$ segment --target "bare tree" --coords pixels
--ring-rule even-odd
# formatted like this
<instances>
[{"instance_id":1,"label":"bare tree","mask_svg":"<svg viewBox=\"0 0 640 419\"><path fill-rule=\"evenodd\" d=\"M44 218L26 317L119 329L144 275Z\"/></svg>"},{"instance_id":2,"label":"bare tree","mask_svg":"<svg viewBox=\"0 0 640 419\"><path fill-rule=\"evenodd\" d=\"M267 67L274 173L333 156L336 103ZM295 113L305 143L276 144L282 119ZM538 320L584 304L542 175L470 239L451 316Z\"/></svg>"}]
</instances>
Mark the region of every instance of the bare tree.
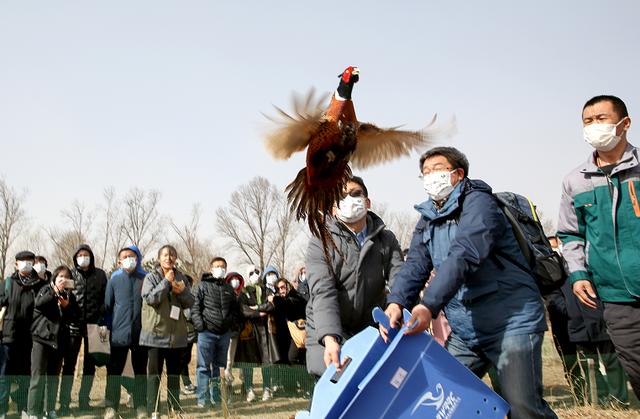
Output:
<instances>
[{"instance_id":1,"label":"bare tree","mask_svg":"<svg viewBox=\"0 0 640 419\"><path fill-rule=\"evenodd\" d=\"M278 196L278 198L273 240L273 259L276 269L284 276L289 258L289 249L294 242L300 229L300 225L296 220L295 215L289 209L284 195Z\"/></svg>"},{"instance_id":2,"label":"bare tree","mask_svg":"<svg viewBox=\"0 0 640 419\"><path fill-rule=\"evenodd\" d=\"M103 270L108 262L107 270L111 270L115 267L118 250L124 246L125 238L125 234L116 197L115 190L113 187L108 187L103 190L103 196L104 204L98 209L101 215L101 219L98 242L100 243L100 266Z\"/></svg>"},{"instance_id":3,"label":"bare tree","mask_svg":"<svg viewBox=\"0 0 640 419\"><path fill-rule=\"evenodd\" d=\"M79 245L86 242L86 237L78 235L78 232L72 230L62 231L55 229L48 229L48 235L52 245L52 252L50 262L51 266L64 265L74 267L74 262L73 257Z\"/></svg>"},{"instance_id":4,"label":"bare tree","mask_svg":"<svg viewBox=\"0 0 640 419\"><path fill-rule=\"evenodd\" d=\"M24 194L19 194L5 182L4 178L0 178L0 273L4 277L6 269L7 258L7 254L9 250L20 230L20 224L25 221L24 200Z\"/></svg>"},{"instance_id":5,"label":"bare tree","mask_svg":"<svg viewBox=\"0 0 640 419\"><path fill-rule=\"evenodd\" d=\"M388 227L395 235L399 243L402 250L409 248L415 227L419 218L419 214L413 214L405 212L393 213L390 220L389 219Z\"/></svg>"},{"instance_id":6,"label":"bare tree","mask_svg":"<svg viewBox=\"0 0 640 419\"><path fill-rule=\"evenodd\" d=\"M74 200L70 208L62 210L61 214L63 218L68 224L69 228L67 230L71 235L75 235L75 241L78 243L83 243L90 235L91 226L93 221L93 214L84 204L77 200Z\"/></svg>"},{"instance_id":7,"label":"bare tree","mask_svg":"<svg viewBox=\"0 0 640 419\"><path fill-rule=\"evenodd\" d=\"M171 226L178 239L178 251L181 261L181 269L186 273L196 280L201 273L208 271L209 264L211 256L210 247L210 242L203 240L200 236L200 229L201 209L200 204L194 204L192 208L190 222L179 226L175 222L171 221Z\"/></svg>"},{"instance_id":8,"label":"bare tree","mask_svg":"<svg viewBox=\"0 0 640 419\"><path fill-rule=\"evenodd\" d=\"M244 262L258 266L262 270L271 262L280 239L275 231L278 217L278 210L281 203L282 195L268 180L262 177L256 177L247 184L242 186L236 191L232 193L228 207L217 209L217 227L222 236L230 241L232 245L240 251Z\"/></svg>"},{"instance_id":9,"label":"bare tree","mask_svg":"<svg viewBox=\"0 0 640 419\"><path fill-rule=\"evenodd\" d=\"M157 208L160 198L160 193L156 190L145 191L138 188L132 188L124 198L123 207L123 230L126 237L130 242L138 247L143 255L148 248L155 246L160 236L160 223L161 219Z\"/></svg>"}]
</instances>

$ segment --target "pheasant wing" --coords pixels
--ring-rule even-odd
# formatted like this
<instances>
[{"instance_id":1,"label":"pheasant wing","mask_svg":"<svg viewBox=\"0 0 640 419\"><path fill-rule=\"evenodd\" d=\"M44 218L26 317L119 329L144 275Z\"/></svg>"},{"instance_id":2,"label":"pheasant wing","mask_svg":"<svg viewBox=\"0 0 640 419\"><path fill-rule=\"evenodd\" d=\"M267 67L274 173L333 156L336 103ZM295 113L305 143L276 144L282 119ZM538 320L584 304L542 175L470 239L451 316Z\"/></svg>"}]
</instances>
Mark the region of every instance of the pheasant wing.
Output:
<instances>
[{"instance_id":1,"label":"pheasant wing","mask_svg":"<svg viewBox=\"0 0 640 419\"><path fill-rule=\"evenodd\" d=\"M361 169L400 157L409 155L413 151L427 147L437 139L452 135L455 130L455 119L445 127L433 127L437 116L435 115L428 126L421 130L417 131L402 130L397 127L383 129L369 123L360 123L357 134L357 146L350 160L354 168Z\"/></svg>"},{"instance_id":2,"label":"pheasant wing","mask_svg":"<svg viewBox=\"0 0 640 419\"><path fill-rule=\"evenodd\" d=\"M269 153L276 159L287 159L295 152L303 151L308 144L312 136L322 122L324 111L326 108L326 95L319 98L315 98L315 91L312 89L306 96L302 97L296 94L293 97L292 110L291 115L280 108L276 107L277 116L264 116L276 125L265 133L265 146Z\"/></svg>"}]
</instances>

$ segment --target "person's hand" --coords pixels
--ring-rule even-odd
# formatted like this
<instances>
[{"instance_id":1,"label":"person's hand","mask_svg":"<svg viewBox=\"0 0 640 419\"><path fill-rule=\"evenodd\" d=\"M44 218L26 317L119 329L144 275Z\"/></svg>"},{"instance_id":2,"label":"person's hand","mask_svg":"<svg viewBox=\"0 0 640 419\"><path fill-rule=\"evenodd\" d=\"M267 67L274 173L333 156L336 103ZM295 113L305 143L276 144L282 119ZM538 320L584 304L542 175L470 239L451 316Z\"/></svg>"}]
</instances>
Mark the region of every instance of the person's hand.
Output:
<instances>
[{"instance_id":1,"label":"person's hand","mask_svg":"<svg viewBox=\"0 0 640 419\"><path fill-rule=\"evenodd\" d=\"M171 283L173 284L175 281L175 274L174 270L171 270L165 274L165 278Z\"/></svg>"},{"instance_id":2,"label":"person's hand","mask_svg":"<svg viewBox=\"0 0 640 419\"><path fill-rule=\"evenodd\" d=\"M385 313L389 318L390 327L395 329L401 325L402 321L402 307L397 303L390 303L385 311ZM379 324L379 330L382 337L385 343L388 343L389 339L389 331L381 324Z\"/></svg>"},{"instance_id":3,"label":"person's hand","mask_svg":"<svg viewBox=\"0 0 640 419\"><path fill-rule=\"evenodd\" d=\"M411 313L411 317L407 323L407 328L404 333L404 335L410 335L424 332L426 330L430 327L432 319L432 314L430 310L426 306L422 304L417 304L413 309Z\"/></svg>"},{"instance_id":4,"label":"person's hand","mask_svg":"<svg viewBox=\"0 0 640 419\"><path fill-rule=\"evenodd\" d=\"M69 304L69 299L66 297L62 295L60 295L56 298L58 298L58 302L59 304L62 308L66 308Z\"/></svg>"},{"instance_id":5,"label":"person's hand","mask_svg":"<svg viewBox=\"0 0 640 419\"><path fill-rule=\"evenodd\" d=\"M573 285L573 292L580 301L583 304L592 309L596 309L598 304L592 299L596 298L595 290L594 292L591 282L587 280L577 280Z\"/></svg>"},{"instance_id":6,"label":"person's hand","mask_svg":"<svg viewBox=\"0 0 640 419\"><path fill-rule=\"evenodd\" d=\"M182 293L186 287L183 281L173 281L172 284L172 292L177 295Z\"/></svg>"},{"instance_id":7,"label":"person's hand","mask_svg":"<svg viewBox=\"0 0 640 419\"><path fill-rule=\"evenodd\" d=\"M264 317L268 315L268 313L266 312L259 312L259 316L262 317Z\"/></svg>"},{"instance_id":8,"label":"person's hand","mask_svg":"<svg viewBox=\"0 0 640 419\"><path fill-rule=\"evenodd\" d=\"M64 288L65 283L66 279L64 277L58 276L55 281L55 286L58 292L62 291Z\"/></svg>"},{"instance_id":9,"label":"person's hand","mask_svg":"<svg viewBox=\"0 0 640 419\"><path fill-rule=\"evenodd\" d=\"M333 363L338 371L341 369L340 360L340 345L334 336L328 335L324 337L323 342L325 347L324 352L324 362L326 367Z\"/></svg>"},{"instance_id":10,"label":"person's hand","mask_svg":"<svg viewBox=\"0 0 640 419\"><path fill-rule=\"evenodd\" d=\"M258 306L256 305L252 305L254 306L249 306L249 308L253 310L257 310Z\"/></svg>"}]
</instances>

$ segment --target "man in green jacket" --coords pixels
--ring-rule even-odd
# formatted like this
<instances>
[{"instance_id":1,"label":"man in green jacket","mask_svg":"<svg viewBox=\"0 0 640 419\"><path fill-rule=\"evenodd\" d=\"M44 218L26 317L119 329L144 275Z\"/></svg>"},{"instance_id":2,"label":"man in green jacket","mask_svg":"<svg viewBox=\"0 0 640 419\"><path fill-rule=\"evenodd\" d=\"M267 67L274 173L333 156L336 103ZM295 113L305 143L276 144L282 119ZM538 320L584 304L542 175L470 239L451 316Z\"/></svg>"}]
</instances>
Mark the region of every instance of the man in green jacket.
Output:
<instances>
[{"instance_id":1,"label":"man in green jacket","mask_svg":"<svg viewBox=\"0 0 640 419\"><path fill-rule=\"evenodd\" d=\"M582 304L593 309L597 308L596 291L604 307L604 316L608 331L621 362L630 379L635 394L640 398L640 202L638 198L640 191L640 167L638 161L638 149L627 142L627 132L631 124L626 106L622 100L614 96L596 96L584 104L582 115L585 139L595 150L586 161L568 174L563 183L558 229L573 291Z\"/></svg>"}]
</instances>

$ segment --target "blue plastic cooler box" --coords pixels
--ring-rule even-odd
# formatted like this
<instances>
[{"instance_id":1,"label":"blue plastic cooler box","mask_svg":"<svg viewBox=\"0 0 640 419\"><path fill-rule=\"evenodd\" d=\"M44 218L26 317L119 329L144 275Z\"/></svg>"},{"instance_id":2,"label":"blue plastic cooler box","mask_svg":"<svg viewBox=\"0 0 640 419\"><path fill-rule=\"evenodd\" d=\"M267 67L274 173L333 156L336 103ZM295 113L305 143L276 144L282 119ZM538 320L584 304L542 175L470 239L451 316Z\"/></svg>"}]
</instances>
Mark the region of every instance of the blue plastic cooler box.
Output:
<instances>
[{"instance_id":1,"label":"blue plastic cooler box","mask_svg":"<svg viewBox=\"0 0 640 419\"><path fill-rule=\"evenodd\" d=\"M329 366L316 385L310 412L298 412L295 418L342 418L346 419L377 418L435 418L439 419L504 418L509 410L509 405L452 356L427 333L403 336L404 326L397 332L392 330L390 343L385 345L376 328L370 327L346 341L341 350L341 361L351 358L339 374L333 365ZM374 312L374 319L388 325L388 319L378 307ZM405 310L405 325L411 315Z\"/></svg>"}]
</instances>

